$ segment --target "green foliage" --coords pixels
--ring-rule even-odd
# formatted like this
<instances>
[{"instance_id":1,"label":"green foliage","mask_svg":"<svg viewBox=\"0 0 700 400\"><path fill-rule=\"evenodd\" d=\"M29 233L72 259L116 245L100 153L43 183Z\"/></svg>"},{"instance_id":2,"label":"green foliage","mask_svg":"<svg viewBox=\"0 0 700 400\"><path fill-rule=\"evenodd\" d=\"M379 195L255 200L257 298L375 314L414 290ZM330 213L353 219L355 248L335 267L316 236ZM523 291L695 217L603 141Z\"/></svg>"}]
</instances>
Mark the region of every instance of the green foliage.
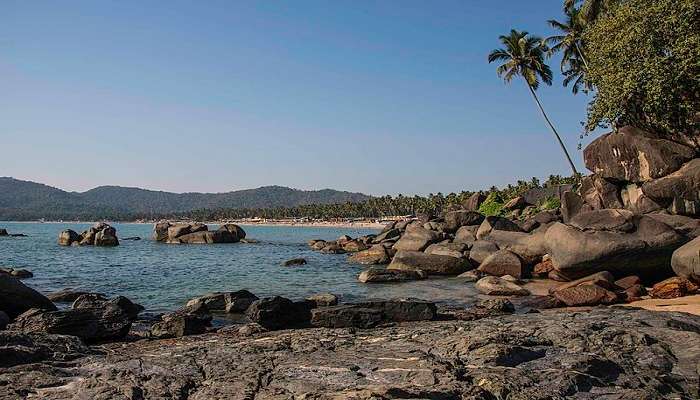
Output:
<instances>
[{"instance_id":1,"label":"green foliage","mask_svg":"<svg viewBox=\"0 0 700 400\"><path fill-rule=\"evenodd\" d=\"M488 62L490 63L498 61L503 63L497 67L497 74L508 83L515 77L522 77L534 91L538 88L540 80L546 84L551 86L552 78L552 73L550 67L545 63L546 47L542 39L525 31L519 31L512 29L509 35L503 35L499 37L504 47L500 49L496 49L491 52L488 57Z\"/></svg>"},{"instance_id":2,"label":"green foliage","mask_svg":"<svg viewBox=\"0 0 700 400\"><path fill-rule=\"evenodd\" d=\"M491 192L484 201L479 208L479 212L487 216L502 215L504 203L503 199L498 191L495 192Z\"/></svg>"},{"instance_id":3,"label":"green foliage","mask_svg":"<svg viewBox=\"0 0 700 400\"><path fill-rule=\"evenodd\" d=\"M582 87L584 92L588 92L591 88L590 84L586 83L585 78L587 62L583 48L583 34L585 26L583 18L578 8L570 7L564 10L566 17L565 22L560 22L556 20L548 20L548 24L559 32L559 34L546 38L545 43L551 47L547 50L550 55L554 53L561 52L562 56L560 67L561 71L564 76L563 86L572 85L572 93L577 94Z\"/></svg>"},{"instance_id":4,"label":"green foliage","mask_svg":"<svg viewBox=\"0 0 700 400\"><path fill-rule=\"evenodd\" d=\"M548 210L554 210L558 209L561 205L559 198L555 197L550 197L548 198L547 198L539 204L538 209L543 211Z\"/></svg>"},{"instance_id":5,"label":"green foliage","mask_svg":"<svg viewBox=\"0 0 700 400\"><path fill-rule=\"evenodd\" d=\"M587 128L589 132L599 126L620 126L630 124L651 130L665 132L688 132L698 127L694 119L700 108L700 7L697 0L626 0L612 6L585 30L584 38L588 61L587 83L596 87L596 94L589 106Z\"/></svg>"}]
</instances>

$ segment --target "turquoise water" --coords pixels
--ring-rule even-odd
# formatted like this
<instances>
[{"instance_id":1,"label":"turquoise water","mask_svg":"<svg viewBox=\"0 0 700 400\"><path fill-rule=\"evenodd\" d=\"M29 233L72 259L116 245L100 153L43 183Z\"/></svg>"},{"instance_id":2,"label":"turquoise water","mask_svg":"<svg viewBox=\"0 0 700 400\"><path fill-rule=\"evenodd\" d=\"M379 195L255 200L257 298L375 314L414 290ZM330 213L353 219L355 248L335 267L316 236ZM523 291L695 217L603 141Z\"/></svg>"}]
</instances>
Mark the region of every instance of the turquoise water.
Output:
<instances>
[{"instance_id":1,"label":"turquoise water","mask_svg":"<svg viewBox=\"0 0 700 400\"><path fill-rule=\"evenodd\" d=\"M69 288L100 292L109 295L124 295L145 306L148 311L160 312L179 308L190 298L212 291L230 291L246 289L261 297L275 295L298 299L320 292L330 292L341 296L344 302L368 298L415 297L453 303L472 302L474 293L473 288L450 279L395 284L365 285L355 279L363 267L346 262L347 255L322 254L308 249L306 240L317 238L331 240L345 234L353 237L376 232L376 230L315 227L267 226L244 226L248 237L260 241L254 244L170 245L151 241L152 224L113 224L120 238L136 236L143 238L138 241L124 241L116 248L57 246L58 232L70 228L80 233L92 224L38 223L0 222L0 228L5 228L11 233L25 233L29 238L0 238L0 266L28 269L34 273L34 278L26 279L25 283L44 293ZM282 261L302 256L308 260L308 265L293 267L282 267Z\"/></svg>"}]
</instances>

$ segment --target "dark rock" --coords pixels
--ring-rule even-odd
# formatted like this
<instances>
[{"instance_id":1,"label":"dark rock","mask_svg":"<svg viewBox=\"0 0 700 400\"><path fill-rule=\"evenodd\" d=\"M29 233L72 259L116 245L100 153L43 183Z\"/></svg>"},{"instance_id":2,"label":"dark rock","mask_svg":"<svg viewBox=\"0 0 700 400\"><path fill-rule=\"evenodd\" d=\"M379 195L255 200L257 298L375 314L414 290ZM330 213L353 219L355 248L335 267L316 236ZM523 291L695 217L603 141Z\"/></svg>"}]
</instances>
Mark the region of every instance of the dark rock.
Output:
<instances>
[{"instance_id":1,"label":"dark rock","mask_svg":"<svg viewBox=\"0 0 700 400\"><path fill-rule=\"evenodd\" d=\"M364 251L360 251L348 257L348 261L352 263L356 263L364 265L374 265L387 264L392 260L386 248L381 245L375 245L370 248Z\"/></svg>"},{"instance_id":2,"label":"dark rock","mask_svg":"<svg viewBox=\"0 0 700 400\"><path fill-rule=\"evenodd\" d=\"M285 261L283 264L285 266L296 266L303 265L307 264L307 260L304 258L296 258Z\"/></svg>"},{"instance_id":3,"label":"dark rock","mask_svg":"<svg viewBox=\"0 0 700 400\"><path fill-rule=\"evenodd\" d=\"M8 231L5 229L4 228L0 228L0 236L8 236Z\"/></svg>"},{"instance_id":4,"label":"dark rock","mask_svg":"<svg viewBox=\"0 0 700 400\"><path fill-rule=\"evenodd\" d=\"M649 293L654 298L658 298L667 299L681 297L693 294L698 291L698 286L686 278L678 277L672 277L654 285Z\"/></svg>"},{"instance_id":5,"label":"dark rock","mask_svg":"<svg viewBox=\"0 0 700 400\"><path fill-rule=\"evenodd\" d=\"M521 260L518 255L508 250L499 250L492 254L485 259L478 268L478 270L487 274L496 276L511 275L518 278L523 278L526 274Z\"/></svg>"},{"instance_id":6,"label":"dark rock","mask_svg":"<svg viewBox=\"0 0 700 400\"><path fill-rule=\"evenodd\" d=\"M4 378L11 373L9 368L14 367L17 375L22 375L26 378L13 380L14 384L41 385L41 379L37 379L42 369L40 365L30 365L41 362L58 363L71 361L91 353L90 349L83 344L80 339L74 336L63 335L29 334L13 331L1 331L0 336L0 377ZM4 399L23 398L20 394L22 390L8 389L4 381L2 395ZM29 364L27 370L22 370L17 366L21 366ZM57 370L51 369L49 371L55 372ZM60 372L59 375L66 376Z\"/></svg>"},{"instance_id":7,"label":"dark rock","mask_svg":"<svg viewBox=\"0 0 700 400\"><path fill-rule=\"evenodd\" d=\"M93 293L82 291L75 291L71 289L63 289L56 292L50 293L46 296L49 300L55 303L72 303L79 297L83 295L89 294L93 294ZM105 296L101 294L98 294L104 298Z\"/></svg>"},{"instance_id":8,"label":"dark rock","mask_svg":"<svg viewBox=\"0 0 700 400\"><path fill-rule=\"evenodd\" d=\"M116 231L113 227L107 226L102 229L95 234L94 243L95 246L110 247L119 245L118 239L116 235Z\"/></svg>"},{"instance_id":9,"label":"dark rock","mask_svg":"<svg viewBox=\"0 0 700 400\"><path fill-rule=\"evenodd\" d=\"M694 158L695 152L692 148L669 140L656 138L653 134L633 127L623 127L616 133L610 133L602 135L587 146L584 150L584 160L587 168L602 177L619 181L638 182L645 182L668 175L676 171L686 162Z\"/></svg>"},{"instance_id":10,"label":"dark rock","mask_svg":"<svg viewBox=\"0 0 700 400\"><path fill-rule=\"evenodd\" d=\"M425 250L424 253L432 255L441 255L448 256L456 258L462 258L468 246L463 243L438 243L429 245Z\"/></svg>"},{"instance_id":11,"label":"dark rock","mask_svg":"<svg viewBox=\"0 0 700 400\"><path fill-rule=\"evenodd\" d=\"M320 250L322 253L333 254L343 254L347 252L338 243L334 242L331 242L328 244Z\"/></svg>"},{"instance_id":12,"label":"dark rock","mask_svg":"<svg viewBox=\"0 0 700 400\"><path fill-rule=\"evenodd\" d=\"M516 196L504 204L503 209L508 210L521 210L527 206L528 204L525 199L521 196Z\"/></svg>"},{"instance_id":13,"label":"dark rock","mask_svg":"<svg viewBox=\"0 0 700 400\"><path fill-rule=\"evenodd\" d=\"M580 196L574 192L565 192L562 197L560 209L561 209L562 219L564 223L568 223L572 218L581 212L589 211L593 209L586 204Z\"/></svg>"},{"instance_id":14,"label":"dark rock","mask_svg":"<svg viewBox=\"0 0 700 400\"><path fill-rule=\"evenodd\" d=\"M478 229L478 226L462 226L456 231L455 236L453 241L456 243L461 243L466 244L470 247L476 240L476 233Z\"/></svg>"},{"instance_id":15,"label":"dark rock","mask_svg":"<svg viewBox=\"0 0 700 400\"><path fill-rule=\"evenodd\" d=\"M5 329L8 324L10 323L10 319L8 315L3 311L0 311L0 331Z\"/></svg>"},{"instance_id":16,"label":"dark rock","mask_svg":"<svg viewBox=\"0 0 700 400\"><path fill-rule=\"evenodd\" d=\"M608 208L618 209L623 208L619 188L615 184L598 175L594 174L582 178L579 192L584 201L595 210L599 209Z\"/></svg>"},{"instance_id":17,"label":"dark rock","mask_svg":"<svg viewBox=\"0 0 700 400\"><path fill-rule=\"evenodd\" d=\"M487 276L476 282L475 287L479 292L486 295L501 296L524 296L529 294L529 291L512 282L506 280L495 276Z\"/></svg>"},{"instance_id":18,"label":"dark rock","mask_svg":"<svg viewBox=\"0 0 700 400\"><path fill-rule=\"evenodd\" d=\"M13 319L19 315L33 308L48 310L56 310L55 306L51 301L41 294L33 289L25 285L18 279L5 275L0 274L0 310L5 312L9 317Z\"/></svg>"},{"instance_id":19,"label":"dark rock","mask_svg":"<svg viewBox=\"0 0 700 400\"><path fill-rule=\"evenodd\" d=\"M235 224L222 224L217 231L222 232L227 232L231 236L225 235L223 236L229 240L220 243L235 243L240 241L246 238L246 232L239 226Z\"/></svg>"},{"instance_id":20,"label":"dark rock","mask_svg":"<svg viewBox=\"0 0 700 400\"><path fill-rule=\"evenodd\" d=\"M497 216L487 216L484 220L480 225L478 229L476 234L476 238L480 240L487 238L493 231L501 231L522 232L522 229L516 224L510 220L506 218Z\"/></svg>"},{"instance_id":21,"label":"dark rock","mask_svg":"<svg viewBox=\"0 0 700 400\"><path fill-rule=\"evenodd\" d=\"M311 323L314 326L330 328L342 328L346 327L369 328L385 323L394 322L432 320L436 314L436 307L433 303L415 300L390 300L386 301L373 301L330 307L317 308L312 310Z\"/></svg>"},{"instance_id":22,"label":"dark rock","mask_svg":"<svg viewBox=\"0 0 700 400\"><path fill-rule=\"evenodd\" d=\"M479 301L475 306L465 310L456 312L454 315L456 319L461 320L469 321L492 317L511 314L515 311L514 305L507 299L488 299Z\"/></svg>"},{"instance_id":23,"label":"dark rock","mask_svg":"<svg viewBox=\"0 0 700 400\"><path fill-rule=\"evenodd\" d=\"M141 237L135 236L131 237L127 237L119 239L122 241L137 241L141 240Z\"/></svg>"},{"instance_id":24,"label":"dark rock","mask_svg":"<svg viewBox=\"0 0 700 400\"><path fill-rule=\"evenodd\" d=\"M310 318L311 305L306 302L292 302L291 300L278 296L261 299L253 302L246 312L247 317L252 321L257 323L269 330L274 330L301 327L308 325Z\"/></svg>"},{"instance_id":25,"label":"dark rock","mask_svg":"<svg viewBox=\"0 0 700 400\"><path fill-rule=\"evenodd\" d=\"M63 231L59 235L58 240L58 244L64 246L71 246L74 242L78 242L82 239L79 234L72 230L68 229Z\"/></svg>"},{"instance_id":26,"label":"dark rock","mask_svg":"<svg viewBox=\"0 0 700 400\"><path fill-rule=\"evenodd\" d=\"M478 211L481 205L486 199L486 195L480 192L476 192L469 197L463 204L463 207L468 211Z\"/></svg>"},{"instance_id":27,"label":"dark rock","mask_svg":"<svg viewBox=\"0 0 700 400\"><path fill-rule=\"evenodd\" d=\"M568 224L580 230L589 231L602 231L625 232L631 232L635 230L634 219L634 214L630 211L622 209L603 209L585 212L582 212L571 218Z\"/></svg>"},{"instance_id":28,"label":"dark rock","mask_svg":"<svg viewBox=\"0 0 700 400\"><path fill-rule=\"evenodd\" d=\"M342 248L347 252L355 253L356 252L363 251L368 249L368 246L361 242L357 240L351 240L344 243L343 242Z\"/></svg>"},{"instance_id":29,"label":"dark rock","mask_svg":"<svg viewBox=\"0 0 700 400\"><path fill-rule=\"evenodd\" d=\"M160 322L155 323L151 328L150 332L153 337L160 338L174 338L192 335L196 335L205 333L211 324L212 317L210 315L198 312L191 312L191 310L186 309L163 315Z\"/></svg>"},{"instance_id":30,"label":"dark rock","mask_svg":"<svg viewBox=\"0 0 700 400\"><path fill-rule=\"evenodd\" d=\"M624 294L625 300L629 302L639 300L642 296L646 296L647 292L645 287L639 284L636 284L629 287L624 290Z\"/></svg>"},{"instance_id":31,"label":"dark rock","mask_svg":"<svg viewBox=\"0 0 700 400\"><path fill-rule=\"evenodd\" d=\"M555 291L553 295L555 298L570 307L579 306L594 306L602 304L612 304L618 301L618 298L616 294L599 286L590 284L585 284L583 285L569 287Z\"/></svg>"},{"instance_id":32,"label":"dark rock","mask_svg":"<svg viewBox=\"0 0 700 400\"><path fill-rule=\"evenodd\" d=\"M557 308L563 307L564 303L559 300L555 297L550 295L546 296L538 295L540 296L529 296L519 303L520 307L538 310Z\"/></svg>"},{"instance_id":33,"label":"dark rock","mask_svg":"<svg viewBox=\"0 0 700 400\"><path fill-rule=\"evenodd\" d=\"M700 283L700 237L693 240L674 251L671 260L671 265L673 270L677 275L694 281Z\"/></svg>"},{"instance_id":34,"label":"dark rock","mask_svg":"<svg viewBox=\"0 0 700 400\"><path fill-rule=\"evenodd\" d=\"M84 309L95 310L98 314L106 307L113 305L121 309L132 322L137 319L139 313L144 310L144 307L131 301L131 300L123 296L117 296L111 299L108 299L101 294L89 293L77 297L70 307L73 309Z\"/></svg>"},{"instance_id":35,"label":"dark rock","mask_svg":"<svg viewBox=\"0 0 700 400\"><path fill-rule=\"evenodd\" d=\"M429 275L421 270L398 270L379 268L370 268L360 273L358 277L358 281L364 283L377 283L400 282L424 279Z\"/></svg>"},{"instance_id":36,"label":"dark rock","mask_svg":"<svg viewBox=\"0 0 700 400\"><path fill-rule=\"evenodd\" d=\"M700 170L700 158L696 158L681 167L678 171L672 173L647 182L643 184L642 190L645 195L664 204L675 204L674 211L679 214L696 215L700 214Z\"/></svg>"},{"instance_id":37,"label":"dark rock","mask_svg":"<svg viewBox=\"0 0 700 400\"><path fill-rule=\"evenodd\" d=\"M28 279L33 277L34 276L32 272L25 269L5 268L0 268L0 275L4 275L12 277L19 279Z\"/></svg>"},{"instance_id":38,"label":"dark rock","mask_svg":"<svg viewBox=\"0 0 700 400\"><path fill-rule=\"evenodd\" d=\"M250 305L259 298L247 290L239 290L231 292L217 292L211 293L189 300L186 304L186 308L197 308L203 305L208 311L233 313L242 313L246 311Z\"/></svg>"},{"instance_id":39,"label":"dark rock","mask_svg":"<svg viewBox=\"0 0 700 400\"><path fill-rule=\"evenodd\" d=\"M374 238L373 241L375 243L379 243L386 240L396 240L400 237L401 233L398 229L393 228L381 233Z\"/></svg>"},{"instance_id":40,"label":"dark rock","mask_svg":"<svg viewBox=\"0 0 700 400\"><path fill-rule=\"evenodd\" d=\"M472 268L466 259L440 255L431 255L416 251L398 251L395 255L388 269L393 270L405 270L414 271L419 270L427 272L430 275L457 275Z\"/></svg>"},{"instance_id":41,"label":"dark rock","mask_svg":"<svg viewBox=\"0 0 700 400\"><path fill-rule=\"evenodd\" d=\"M465 226L480 225L484 219L484 216L478 212L475 211L459 210L457 211L450 211L445 214L445 230L448 232L456 232L460 227Z\"/></svg>"},{"instance_id":42,"label":"dark rock","mask_svg":"<svg viewBox=\"0 0 700 400\"><path fill-rule=\"evenodd\" d=\"M153 239L156 241L164 241L168 239L169 235L169 228L171 227L171 223L167 221L160 221L154 225L153 232Z\"/></svg>"},{"instance_id":43,"label":"dark rock","mask_svg":"<svg viewBox=\"0 0 700 400\"><path fill-rule=\"evenodd\" d=\"M574 280L550 289L551 293L569 288L586 284L599 286L605 289L613 291L622 289L614 284L615 279L611 273L607 271L601 271L579 279Z\"/></svg>"}]
</instances>

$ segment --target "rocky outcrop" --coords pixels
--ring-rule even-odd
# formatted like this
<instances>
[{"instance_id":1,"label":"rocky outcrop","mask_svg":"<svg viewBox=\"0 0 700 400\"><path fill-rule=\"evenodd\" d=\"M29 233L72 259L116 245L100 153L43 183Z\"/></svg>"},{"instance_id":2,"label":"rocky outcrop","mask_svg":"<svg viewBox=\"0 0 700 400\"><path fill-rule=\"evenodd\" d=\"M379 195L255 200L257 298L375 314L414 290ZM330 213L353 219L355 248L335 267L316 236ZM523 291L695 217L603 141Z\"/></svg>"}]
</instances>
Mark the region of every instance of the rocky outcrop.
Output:
<instances>
[{"instance_id":1,"label":"rocky outcrop","mask_svg":"<svg viewBox=\"0 0 700 400\"><path fill-rule=\"evenodd\" d=\"M700 283L700 236L679 248L672 254L671 263L672 269L677 275L694 281Z\"/></svg>"},{"instance_id":2,"label":"rocky outcrop","mask_svg":"<svg viewBox=\"0 0 700 400\"><path fill-rule=\"evenodd\" d=\"M48 311L32 309L18 316L8 328L26 333L46 333L76 336L85 341L91 342L123 339L131 327L131 320L124 310L115 305L111 304L99 309L74 309L55 311Z\"/></svg>"},{"instance_id":3,"label":"rocky outcrop","mask_svg":"<svg viewBox=\"0 0 700 400\"><path fill-rule=\"evenodd\" d=\"M194 307L190 307L170 313L164 314L159 322L155 323L150 329L150 333L152 337L164 339L165 338L174 338L205 333L211 325L212 317L206 312L206 308L200 306Z\"/></svg>"},{"instance_id":4,"label":"rocky outcrop","mask_svg":"<svg viewBox=\"0 0 700 400\"><path fill-rule=\"evenodd\" d=\"M679 170L670 174L644 183L641 188L644 194L650 198L663 205L671 207L671 211L678 214L693 215L700 215L700 158L696 158L683 165Z\"/></svg>"},{"instance_id":5,"label":"rocky outcrop","mask_svg":"<svg viewBox=\"0 0 700 400\"><path fill-rule=\"evenodd\" d=\"M462 258L457 258L448 256L427 254L417 251L398 251L387 269L394 270L404 270L413 271L420 270L425 272L429 275L457 275L472 268L467 260Z\"/></svg>"},{"instance_id":6,"label":"rocky outcrop","mask_svg":"<svg viewBox=\"0 0 700 400\"><path fill-rule=\"evenodd\" d=\"M125 398L136 392L143 398L176 398L205 399L269 399L292 398L343 399L460 399L491 399L512 397L514 393L523 399L585 398L653 399L658 398L690 399L699 397L697 361L700 356L700 318L682 313L661 313L642 310L608 308L576 313L509 314L472 321L429 321L366 330L353 334L351 329L316 329L270 332L253 331L252 336L224 332L164 341L139 341L129 345L111 344L95 355L71 337L52 335L32 336L0 331L0 360L12 364L0 369L0 390L8 399L26 397L25 393L36 393L37 398L67 399L74 398ZM6 353L22 355L8 358Z\"/></svg>"},{"instance_id":7,"label":"rocky outcrop","mask_svg":"<svg viewBox=\"0 0 700 400\"><path fill-rule=\"evenodd\" d=\"M155 224L153 236L154 240L172 244L205 244L228 243L237 243L245 239L246 235L245 231L240 226L233 224L224 224L214 231L209 231L208 226L201 223L174 223L162 221Z\"/></svg>"},{"instance_id":8,"label":"rocky outcrop","mask_svg":"<svg viewBox=\"0 0 700 400\"><path fill-rule=\"evenodd\" d=\"M79 234L72 230L68 229L61 232L58 238L58 244L63 246L82 245L107 247L111 247L119 245L119 241L117 237L116 229L109 225L103 222L98 222L91 227Z\"/></svg>"},{"instance_id":9,"label":"rocky outcrop","mask_svg":"<svg viewBox=\"0 0 700 400\"><path fill-rule=\"evenodd\" d=\"M4 311L9 317L13 319L19 315L31 309L56 310L55 305L48 299L40 293L33 289L25 285L18 279L5 275L0 274L0 311Z\"/></svg>"}]
</instances>

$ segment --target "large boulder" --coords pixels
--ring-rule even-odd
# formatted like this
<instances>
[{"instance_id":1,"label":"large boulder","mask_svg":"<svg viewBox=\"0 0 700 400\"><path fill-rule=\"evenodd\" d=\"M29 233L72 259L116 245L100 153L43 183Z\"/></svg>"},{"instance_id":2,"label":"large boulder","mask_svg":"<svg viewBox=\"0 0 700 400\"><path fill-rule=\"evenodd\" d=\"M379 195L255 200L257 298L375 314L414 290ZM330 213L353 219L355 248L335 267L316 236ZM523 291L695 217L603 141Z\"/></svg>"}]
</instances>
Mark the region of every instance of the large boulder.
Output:
<instances>
[{"instance_id":1,"label":"large boulder","mask_svg":"<svg viewBox=\"0 0 700 400\"><path fill-rule=\"evenodd\" d=\"M270 330L274 330L298 327L302 327L308 325L310 318L310 312L312 305L308 302L292 302L291 300L278 296L260 299L254 302L248 308L245 315L252 321Z\"/></svg>"},{"instance_id":2,"label":"large boulder","mask_svg":"<svg viewBox=\"0 0 700 400\"><path fill-rule=\"evenodd\" d=\"M484 216L478 212L474 211L460 210L455 211L450 211L445 214L445 230L452 233L457 231L460 227L465 226L477 225L481 224L484 219Z\"/></svg>"},{"instance_id":3,"label":"large boulder","mask_svg":"<svg viewBox=\"0 0 700 400\"><path fill-rule=\"evenodd\" d=\"M466 244L470 246L476 241L476 234L478 230L479 226L463 226L459 228L456 232L454 237L453 242L458 243L462 243Z\"/></svg>"},{"instance_id":4,"label":"large boulder","mask_svg":"<svg viewBox=\"0 0 700 400\"><path fill-rule=\"evenodd\" d=\"M589 144L584 150L584 160L587 168L600 176L618 181L637 182L647 182L670 174L676 171L686 162L695 157L695 150L689 147L669 140L657 138L652 134L630 126L621 128L618 132L604 134Z\"/></svg>"},{"instance_id":5,"label":"large boulder","mask_svg":"<svg viewBox=\"0 0 700 400\"><path fill-rule=\"evenodd\" d=\"M398 242L394 245L394 249L398 251L404 250L409 251L422 251L430 244L438 241L442 238L437 232L420 227L411 226L407 228L404 234Z\"/></svg>"},{"instance_id":6,"label":"large boulder","mask_svg":"<svg viewBox=\"0 0 700 400\"><path fill-rule=\"evenodd\" d=\"M154 224L153 233L153 239L156 241L164 241L168 239L168 234L170 226L171 228L171 223L168 221L160 221Z\"/></svg>"},{"instance_id":7,"label":"large boulder","mask_svg":"<svg viewBox=\"0 0 700 400\"><path fill-rule=\"evenodd\" d=\"M573 217L582 212L590 211L594 208L587 204L586 204L582 197L573 191L569 191L564 193L561 199L561 204L560 208L563 222L568 223Z\"/></svg>"},{"instance_id":8,"label":"large boulder","mask_svg":"<svg viewBox=\"0 0 700 400\"><path fill-rule=\"evenodd\" d=\"M526 274L522 261L518 255L508 250L499 250L492 254L485 259L478 268L479 271L491 275L497 276L510 275L519 278L523 278Z\"/></svg>"},{"instance_id":9,"label":"large boulder","mask_svg":"<svg viewBox=\"0 0 700 400\"><path fill-rule=\"evenodd\" d=\"M522 229L516 224L510 220L506 218L497 216L487 216L480 225L476 233L476 239L482 239L486 238L494 231L503 231L522 232Z\"/></svg>"},{"instance_id":10,"label":"large boulder","mask_svg":"<svg viewBox=\"0 0 700 400\"><path fill-rule=\"evenodd\" d=\"M131 321L135 321L137 318L139 313L144 310L144 307L123 296L117 296L111 299L108 299L100 294L84 294L75 299L71 306L72 309L83 309L92 310L97 313L101 313L112 306L114 306L122 310Z\"/></svg>"},{"instance_id":11,"label":"large boulder","mask_svg":"<svg viewBox=\"0 0 700 400\"><path fill-rule=\"evenodd\" d=\"M532 265L541 261L543 256L547 253L547 246L545 240L546 229L539 229L530 233L506 231L492 231L489 236L489 240L495 243L499 249L505 249L517 254L525 265Z\"/></svg>"},{"instance_id":12,"label":"large boulder","mask_svg":"<svg viewBox=\"0 0 700 400\"><path fill-rule=\"evenodd\" d=\"M465 210L470 211L477 211L481 205L486 199L486 195L480 192L477 192L473 194L462 204Z\"/></svg>"},{"instance_id":13,"label":"large boulder","mask_svg":"<svg viewBox=\"0 0 700 400\"><path fill-rule=\"evenodd\" d=\"M238 242L246 238L246 233L239 225L228 223L230 224L224 224L219 227L218 231L223 232L228 232L230 235L230 240L225 243L232 242Z\"/></svg>"},{"instance_id":14,"label":"large boulder","mask_svg":"<svg viewBox=\"0 0 700 400\"><path fill-rule=\"evenodd\" d=\"M380 234L373 238L373 242L376 243L380 243L386 240L398 240L401 235L401 233L398 229L394 228L387 230L380 233Z\"/></svg>"},{"instance_id":15,"label":"large boulder","mask_svg":"<svg viewBox=\"0 0 700 400\"><path fill-rule=\"evenodd\" d=\"M116 235L116 230L112 227L106 227L99 231L95 234L94 243L95 246L110 247L119 245L119 241Z\"/></svg>"},{"instance_id":16,"label":"large boulder","mask_svg":"<svg viewBox=\"0 0 700 400\"><path fill-rule=\"evenodd\" d=\"M586 203L590 205L593 209L612 208L620 209L623 205L620 196L619 188L616 184L596 174L594 174L582 178L579 193Z\"/></svg>"},{"instance_id":17,"label":"large boulder","mask_svg":"<svg viewBox=\"0 0 700 400\"><path fill-rule=\"evenodd\" d=\"M427 273L421 270L401 270L378 268L374 267L361 272L358 277L358 281L362 283L377 283L400 282L423 279L427 277Z\"/></svg>"},{"instance_id":18,"label":"large boulder","mask_svg":"<svg viewBox=\"0 0 700 400\"><path fill-rule=\"evenodd\" d=\"M23 313L31 309L41 309L51 311L57 310L55 305L47 298L35 290L25 285L18 279L6 275L0 274L0 311L4 311L10 318L14 318Z\"/></svg>"},{"instance_id":19,"label":"large boulder","mask_svg":"<svg viewBox=\"0 0 700 400\"><path fill-rule=\"evenodd\" d=\"M570 225L555 223L546 232L545 241L555 269L558 274L571 280L596 272L606 270L618 277L634 274L648 280L663 278L671 274L670 264L672 253L687 241L686 237L678 233L671 227L650 217L644 216L633 216L630 221L634 227L630 231L610 230L595 230L585 231ZM615 227L619 225L615 222L609 225Z\"/></svg>"},{"instance_id":20,"label":"large boulder","mask_svg":"<svg viewBox=\"0 0 700 400\"><path fill-rule=\"evenodd\" d=\"M473 243L469 253L469 258L471 262L475 265L479 265L489 256L499 250L498 244L488 240L478 240Z\"/></svg>"},{"instance_id":21,"label":"large boulder","mask_svg":"<svg viewBox=\"0 0 700 400\"><path fill-rule=\"evenodd\" d=\"M634 183L630 183L623 187L620 192L624 208L629 210L636 214L644 214L660 210L661 210L665 207L646 195L643 191L641 185Z\"/></svg>"},{"instance_id":22,"label":"large boulder","mask_svg":"<svg viewBox=\"0 0 700 400\"><path fill-rule=\"evenodd\" d=\"M58 244L64 246L71 246L75 242L80 242L81 238L78 233L70 229L67 229L59 233Z\"/></svg>"},{"instance_id":23,"label":"large boulder","mask_svg":"<svg viewBox=\"0 0 700 400\"><path fill-rule=\"evenodd\" d=\"M420 270L427 272L430 275L457 275L471 269L469 262L465 259L441 255L436 255L426 254L422 252L414 251L398 251L387 269L396 270L407 270L411 271Z\"/></svg>"},{"instance_id":24,"label":"large boulder","mask_svg":"<svg viewBox=\"0 0 700 400\"><path fill-rule=\"evenodd\" d=\"M247 290L237 290L239 291L227 292L216 292L207 294L190 300L186 303L186 307L197 308L204 306L207 310L216 312L237 313L244 313L252 303L259 298Z\"/></svg>"},{"instance_id":25,"label":"large boulder","mask_svg":"<svg viewBox=\"0 0 700 400\"><path fill-rule=\"evenodd\" d=\"M387 264L392 260L387 250L384 246L380 245L375 245L368 249L357 252L348 257L348 261L352 263L356 263L364 265L374 265Z\"/></svg>"},{"instance_id":26,"label":"large boulder","mask_svg":"<svg viewBox=\"0 0 700 400\"><path fill-rule=\"evenodd\" d=\"M468 247L465 243L436 243L436 244L432 244L427 247L424 252L427 254L438 255L443 255L458 258L463 258Z\"/></svg>"},{"instance_id":27,"label":"large boulder","mask_svg":"<svg viewBox=\"0 0 700 400\"><path fill-rule=\"evenodd\" d=\"M700 237L698 237L674 251L672 255L671 262L672 269L677 275L694 281L700 283Z\"/></svg>"},{"instance_id":28,"label":"large boulder","mask_svg":"<svg viewBox=\"0 0 700 400\"><path fill-rule=\"evenodd\" d=\"M642 189L644 194L660 203L671 207L671 211L681 214L694 215L700 215L700 158L696 158L682 166L679 170L670 174L644 183Z\"/></svg>"}]
</instances>

